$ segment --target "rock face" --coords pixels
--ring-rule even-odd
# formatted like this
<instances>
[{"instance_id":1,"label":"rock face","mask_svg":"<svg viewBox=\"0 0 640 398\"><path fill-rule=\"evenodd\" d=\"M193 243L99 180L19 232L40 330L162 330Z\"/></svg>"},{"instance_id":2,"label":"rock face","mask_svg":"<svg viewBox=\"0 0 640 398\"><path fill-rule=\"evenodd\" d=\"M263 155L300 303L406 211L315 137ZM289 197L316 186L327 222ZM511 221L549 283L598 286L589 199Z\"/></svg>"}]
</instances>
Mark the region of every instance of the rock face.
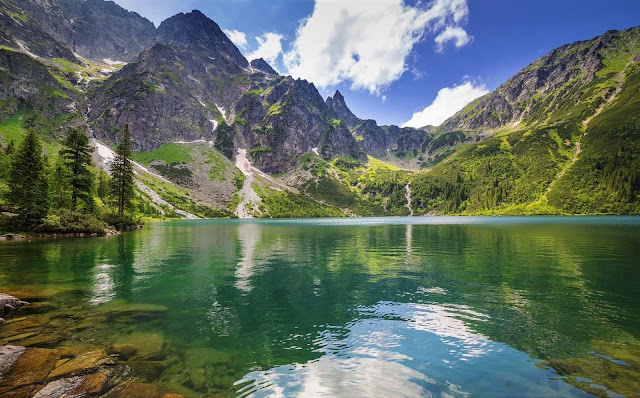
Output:
<instances>
[{"instance_id":1,"label":"rock face","mask_svg":"<svg viewBox=\"0 0 640 398\"><path fill-rule=\"evenodd\" d=\"M353 129L362 122L362 121L353 114L346 104L345 100L343 96L340 91L336 91L333 97L328 97L326 100L327 105L337 114L338 118L342 120L346 125L349 129Z\"/></svg>"},{"instance_id":2,"label":"rock face","mask_svg":"<svg viewBox=\"0 0 640 398\"><path fill-rule=\"evenodd\" d=\"M256 70L260 71L269 75L278 75L278 74L264 59L260 58L253 60L250 63L251 67L255 69Z\"/></svg>"},{"instance_id":3,"label":"rock face","mask_svg":"<svg viewBox=\"0 0 640 398\"><path fill-rule=\"evenodd\" d=\"M37 56L48 58L62 58L68 61L73 62L77 59L69 49L59 42L41 27L36 16L27 12L19 6L25 6L22 2L18 4L10 0L0 0L0 44L8 47L27 51Z\"/></svg>"},{"instance_id":4,"label":"rock face","mask_svg":"<svg viewBox=\"0 0 640 398\"><path fill-rule=\"evenodd\" d=\"M355 137L360 140L360 144L365 152L376 157L392 154L400 158L404 158L408 154L421 150L424 143L429 141L428 131L411 128L402 128L395 126L379 126L375 120L363 120L356 117L348 107L342 94L337 90L333 97L328 97L325 102L347 126Z\"/></svg>"},{"instance_id":5,"label":"rock face","mask_svg":"<svg viewBox=\"0 0 640 398\"><path fill-rule=\"evenodd\" d=\"M295 166L301 156L317 146L326 157L345 154L366 161L366 156L345 125L333 124L333 114L312 83L303 80L281 77L263 60L255 60L252 67L216 24L197 11L187 14L179 14L162 23L158 30L159 44L144 52L137 61L128 65L110 78L91 94L92 108L89 119L98 138L110 143L117 142L119 130L128 122L133 132L135 149L149 151L169 142L213 141L217 149L229 158L233 158L236 149L247 149L253 163L263 171L277 173L285 171Z\"/></svg>"},{"instance_id":6,"label":"rock face","mask_svg":"<svg viewBox=\"0 0 640 398\"><path fill-rule=\"evenodd\" d=\"M113 2L101 0L20 0L17 4L34 18L46 32L70 50L86 58L98 60L105 58L122 61L132 61L144 50L150 47L155 41L156 29L152 22L133 12L127 11Z\"/></svg>"}]
</instances>

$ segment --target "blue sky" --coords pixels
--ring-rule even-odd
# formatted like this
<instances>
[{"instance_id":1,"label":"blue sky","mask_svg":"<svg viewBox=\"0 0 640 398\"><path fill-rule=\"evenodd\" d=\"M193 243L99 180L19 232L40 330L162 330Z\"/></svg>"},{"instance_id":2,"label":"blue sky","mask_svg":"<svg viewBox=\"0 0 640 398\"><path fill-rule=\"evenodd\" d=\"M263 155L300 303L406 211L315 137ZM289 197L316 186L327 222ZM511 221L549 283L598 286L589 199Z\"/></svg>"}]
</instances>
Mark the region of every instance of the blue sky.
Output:
<instances>
[{"instance_id":1,"label":"blue sky","mask_svg":"<svg viewBox=\"0 0 640 398\"><path fill-rule=\"evenodd\" d=\"M534 60L558 46L575 41L589 39L611 29L623 29L640 25L640 0L318 0L114 0L119 4L148 18L157 24L176 13L199 9L226 30L247 57L260 56L267 59L282 74L290 74L314 82L323 96L332 95L337 88L343 93L350 108L358 117L375 119L381 124L414 125L437 124L475 97L495 88Z\"/></svg>"}]
</instances>

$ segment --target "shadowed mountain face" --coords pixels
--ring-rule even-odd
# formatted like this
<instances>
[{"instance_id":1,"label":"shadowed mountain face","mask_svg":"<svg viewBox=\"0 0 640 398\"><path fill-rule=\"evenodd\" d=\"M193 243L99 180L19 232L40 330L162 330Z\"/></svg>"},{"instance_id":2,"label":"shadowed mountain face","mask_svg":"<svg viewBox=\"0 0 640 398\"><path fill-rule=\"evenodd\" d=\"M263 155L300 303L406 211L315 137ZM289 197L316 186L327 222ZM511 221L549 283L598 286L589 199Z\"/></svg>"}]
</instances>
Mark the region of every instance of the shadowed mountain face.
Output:
<instances>
[{"instance_id":1,"label":"shadowed mountain face","mask_svg":"<svg viewBox=\"0 0 640 398\"><path fill-rule=\"evenodd\" d=\"M134 60L141 52L152 45L155 40L156 27L148 20L135 13L127 11L111 1L95 0L21 0L16 3L39 23L42 29L72 51L86 58L98 60L105 58L124 61Z\"/></svg>"},{"instance_id":2,"label":"shadowed mountain face","mask_svg":"<svg viewBox=\"0 0 640 398\"><path fill-rule=\"evenodd\" d=\"M3 122L14 121L22 127L34 127L54 141L63 136L70 126L83 127L106 144L114 145L127 122L133 131L134 149L144 153L161 150L172 143L201 142L233 162L240 149L252 166L271 174L287 173L282 180L309 197L356 214L405 214L411 202L413 213L549 213L640 212L640 169L638 84L640 52L640 28L607 32L600 37L560 47L532 63L493 92L474 101L440 126L419 129L377 125L375 120L362 120L352 113L340 91L324 101L312 82L280 76L263 58L249 62L214 22L198 11L174 15L156 28L149 20L104 0L0 0L0 84L0 116ZM156 165L163 176L180 175L173 182L196 181L183 176L199 173L186 161ZM235 173L213 172L199 179L224 180ZM406 170L369 162L367 154ZM0 131L4 141L16 133ZM406 169L427 169L431 171L414 173ZM113 65L118 60L129 64ZM227 201L233 192L224 193Z\"/></svg>"}]
</instances>

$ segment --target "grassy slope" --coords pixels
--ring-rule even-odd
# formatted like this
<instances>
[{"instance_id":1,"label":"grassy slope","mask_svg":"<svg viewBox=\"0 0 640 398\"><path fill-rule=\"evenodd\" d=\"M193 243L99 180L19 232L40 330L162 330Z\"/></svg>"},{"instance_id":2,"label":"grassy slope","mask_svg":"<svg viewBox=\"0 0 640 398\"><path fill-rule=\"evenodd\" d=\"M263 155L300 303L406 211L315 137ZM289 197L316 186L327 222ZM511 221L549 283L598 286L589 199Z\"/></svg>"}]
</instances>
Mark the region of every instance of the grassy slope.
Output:
<instances>
[{"instance_id":1,"label":"grassy slope","mask_svg":"<svg viewBox=\"0 0 640 398\"><path fill-rule=\"evenodd\" d=\"M639 97L640 77L637 55L640 51L637 33L623 32L615 46L603 50L604 66L587 85L578 77L566 83L563 88L540 98L525 122L515 128L503 128L492 137L476 144L466 145L430 172L413 177L414 200L419 212L435 211L443 213L496 214L537 214L640 213L639 161L640 103ZM458 193L445 198L447 185ZM601 108L602 112L588 121ZM609 105L607 98L615 98Z\"/></svg>"}]
</instances>

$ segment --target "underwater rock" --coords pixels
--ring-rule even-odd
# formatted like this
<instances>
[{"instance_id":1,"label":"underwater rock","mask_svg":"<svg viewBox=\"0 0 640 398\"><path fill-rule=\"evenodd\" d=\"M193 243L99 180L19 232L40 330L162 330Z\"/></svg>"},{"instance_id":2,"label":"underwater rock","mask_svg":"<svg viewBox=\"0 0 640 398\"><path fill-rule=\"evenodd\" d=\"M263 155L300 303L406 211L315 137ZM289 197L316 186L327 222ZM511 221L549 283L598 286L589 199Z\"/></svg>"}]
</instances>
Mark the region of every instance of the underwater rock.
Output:
<instances>
[{"instance_id":1,"label":"underwater rock","mask_svg":"<svg viewBox=\"0 0 640 398\"><path fill-rule=\"evenodd\" d=\"M99 308L105 315L125 315L153 314L160 315L168 312L168 308L164 306L155 304L151 304L129 303L123 300L113 300Z\"/></svg>"},{"instance_id":2,"label":"underwater rock","mask_svg":"<svg viewBox=\"0 0 640 398\"><path fill-rule=\"evenodd\" d=\"M76 376L78 377L74 377L56 380L48 384L42 389L35 394L33 398L58 398L62 397L76 389L83 381L83 377Z\"/></svg>"},{"instance_id":3,"label":"underwater rock","mask_svg":"<svg viewBox=\"0 0 640 398\"><path fill-rule=\"evenodd\" d=\"M25 350L25 347L11 346L2 346L0 349L0 379L6 371L8 371L18 358Z\"/></svg>"},{"instance_id":4,"label":"underwater rock","mask_svg":"<svg viewBox=\"0 0 640 398\"><path fill-rule=\"evenodd\" d=\"M164 339L162 336L152 333L138 332L140 333L133 333L127 336L122 337L115 342L114 345L130 345L134 347L136 351L135 358L142 360L160 360L166 357L165 353L163 352L164 344Z\"/></svg>"},{"instance_id":5,"label":"underwater rock","mask_svg":"<svg viewBox=\"0 0 640 398\"><path fill-rule=\"evenodd\" d=\"M190 372L190 380L192 388L196 390L202 390L204 386L206 379L204 369L196 369Z\"/></svg>"},{"instance_id":6,"label":"underwater rock","mask_svg":"<svg viewBox=\"0 0 640 398\"><path fill-rule=\"evenodd\" d=\"M182 398L182 396L178 394L173 394L168 391L163 391L160 386L151 384L132 382L123 384L115 388L103 396L105 398L164 398L167 394L171 397Z\"/></svg>"},{"instance_id":7,"label":"underwater rock","mask_svg":"<svg viewBox=\"0 0 640 398\"><path fill-rule=\"evenodd\" d=\"M2 387L0 387L0 396L5 396L6 391L12 390L18 387L40 384L47 380L49 374L53 369L60 358L57 354L55 350L38 348L26 348L18 357L10 368L4 375L2 381Z\"/></svg>"},{"instance_id":8,"label":"underwater rock","mask_svg":"<svg viewBox=\"0 0 640 398\"><path fill-rule=\"evenodd\" d=\"M166 364L162 361L129 361L124 363L130 367L133 372L137 377L141 377L149 381L153 381L159 378L161 374L166 370Z\"/></svg>"},{"instance_id":9,"label":"underwater rock","mask_svg":"<svg viewBox=\"0 0 640 398\"><path fill-rule=\"evenodd\" d=\"M107 375L101 373L98 373L85 376L83 381L81 385L74 391L73 390L72 396L82 396L101 393L107 381Z\"/></svg>"},{"instance_id":10,"label":"underwater rock","mask_svg":"<svg viewBox=\"0 0 640 398\"><path fill-rule=\"evenodd\" d=\"M35 394L32 398L54 398L71 397L78 398L90 396L95 396L101 392L107 380L107 376L99 373L85 376L77 376L69 378L60 379L49 383L42 389Z\"/></svg>"},{"instance_id":11,"label":"underwater rock","mask_svg":"<svg viewBox=\"0 0 640 398\"><path fill-rule=\"evenodd\" d=\"M0 389L3 398L32 398L37 391L43 387L40 385L31 385L22 387L6 391Z\"/></svg>"},{"instance_id":12,"label":"underwater rock","mask_svg":"<svg viewBox=\"0 0 640 398\"><path fill-rule=\"evenodd\" d=\"M94 350L79 355L65 362L58 366L49 374L49 378L54 378L67 375L77 375L97 368L104 365L113 363L112 358L108 357L104 350Z\"/></svg>"},{"instance_id":13,"label":"underwater rock","mask_svg":"<svg viewBox=\"0 0 640 398\"><path fill-rule=\"evenodd\" d=\"M137 348L131 344L114 344L108 350L109 354L113 355L117 355L120 359L125 360L129 359L132 356L137 352Z\"/></svg>"}]
</instances>

